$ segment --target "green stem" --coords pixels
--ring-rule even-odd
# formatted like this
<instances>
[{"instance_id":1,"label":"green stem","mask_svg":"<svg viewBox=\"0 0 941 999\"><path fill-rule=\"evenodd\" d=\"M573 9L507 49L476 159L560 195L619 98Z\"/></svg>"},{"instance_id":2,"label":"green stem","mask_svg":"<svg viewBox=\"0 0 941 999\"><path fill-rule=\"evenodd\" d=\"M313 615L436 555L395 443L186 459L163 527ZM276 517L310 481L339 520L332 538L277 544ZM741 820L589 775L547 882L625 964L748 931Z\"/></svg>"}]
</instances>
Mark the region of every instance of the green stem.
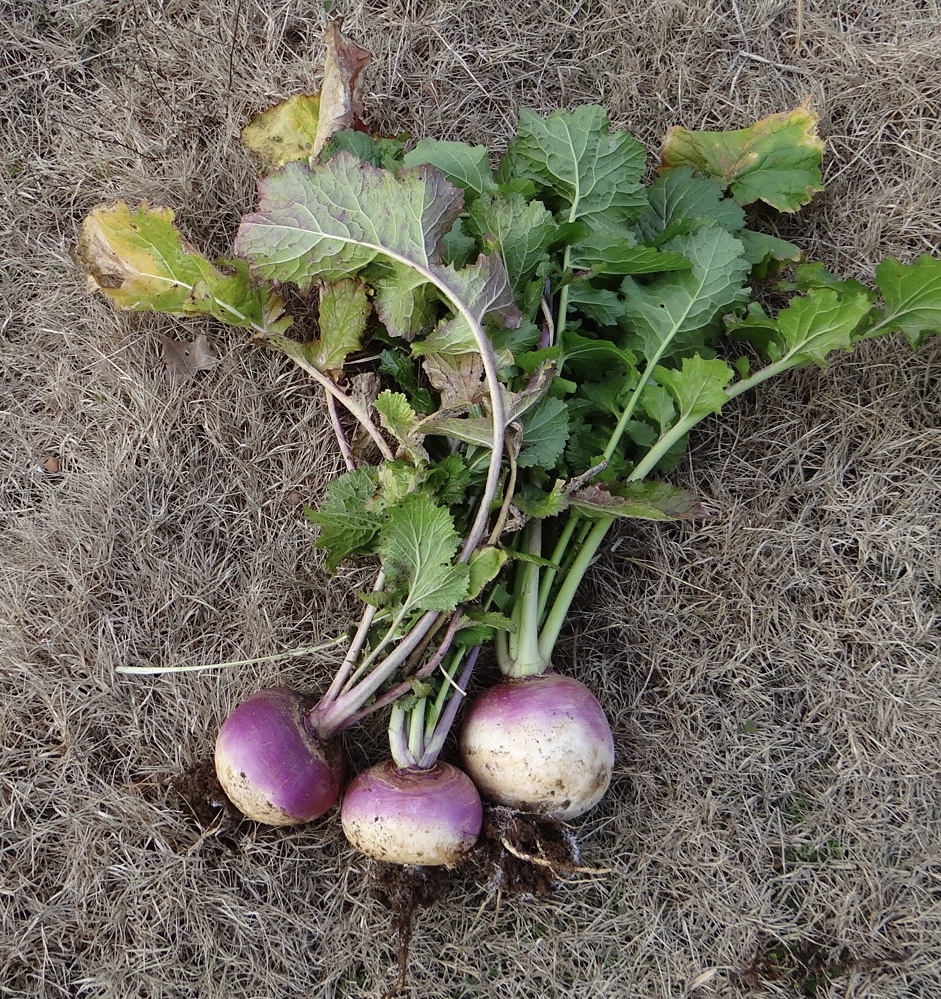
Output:
<instances>
[{"instance_id":1,"label":"green stem","mask_svg":"<svg viewBox=\"0 0 941 999\"><path fill-rule=\"evenodd\" d=\"M420 697L417 703L410 709L409 718L408 747L412 757L417 761L424 755L424 739L426 698Z\"/></svg>"},{"instance_id":2,"label":"green stem","mask_svg":"<svg viewBox=\"0 0 941 999\"><path fill-rule=\"evenodd\" d=\"M553 602L550 610L539 636L539 651L541 659L548 665L551 661L553 651L577 590L608 531L614 522L614 518L606 517L595 521L563 581Z\"/></svg>"},{"instance_id":3,"label":"green stem","mask_svg":"<svg viewBox=\"0 0 941 999\"><path fill-rule=\"evenodd\" d=\"M542 623L552 592L552 588L560 572L565 573L567 564L574 558L574 552L583 541L590 526L574 512L570 512L564 527L550 557L553 567L546 567L543 573L539 593L539 618ZM581 536L573 542L571 542L577 528Z\"/></svg>"},{"instance_id":4,"label":"green stem","mask_svg":"<svg viewBox=\"0 0 941 999\"><path fill-rule=\"evenodd\" d=\"M517 582L514 606L514 615L518 630L516 637L515 650L507 675L514 677L537 675L545 671L548 664L541 655L539 645L539 614L540 566L537 562L523 561L517 565ZM523 543L525 552L541 557L542 521L533 518L524 529Z\"/></svg>"}]
</instances>

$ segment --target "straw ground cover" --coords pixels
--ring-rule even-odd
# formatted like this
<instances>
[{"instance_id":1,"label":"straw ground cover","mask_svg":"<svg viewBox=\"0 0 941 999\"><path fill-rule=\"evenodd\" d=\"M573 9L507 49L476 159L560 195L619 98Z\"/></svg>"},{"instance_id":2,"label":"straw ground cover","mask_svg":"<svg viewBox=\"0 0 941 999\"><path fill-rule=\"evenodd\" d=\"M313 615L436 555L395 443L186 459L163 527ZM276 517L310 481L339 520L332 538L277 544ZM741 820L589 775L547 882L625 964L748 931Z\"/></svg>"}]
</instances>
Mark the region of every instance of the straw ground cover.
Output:
<instances>
[{"instance_id":1,"label":"straw ground cover","mask_svg":"<svg viewBox=\"0 0 941 999\"><path fill-rule=\"evenodd\" d=\"M321 690L336 661L327 655L218 673L149 678L117 676L117 665L209 663L315 644L347 625L366 574L325 575L300 511L340 468L316 391L287 363L210 324L119 314L87 295L69 252L87 210L120 197L172 206L187 237L207 252L222 253L253 197L251 165L235 138L250 114L287 94L317 86L322 15L297 4L18 3L2 11L4 104L0 476L0 759L0 996L266 997L375 995L394 980L395 938L335 820L284 833L208 817L174 779L205 757L226 709L264 682ZM498 898L471 867L455 877L433 913L418 916L411 966L412 994L426 996L928 996L936 994L941 934L939 749L941 565L937 527L941 411L936 340L913 357L900 339L767 386L702 430L676 478L701 493L711 517L692 526L624 528L594 569L562 653L608 705L619 750L614 786L578 829L586 864L612 872L574 877L545 899ZM653 151L668 124L727 128L812 98L828 138L827 194L779 230L837 269L864 278L883 256L941 252L940 12L929 3L689 3L503 4L498 18L490 6L435 3L349 4L345 29L374 52L367 111L378 128L501 145L522 105L541 110L599 101ZM162 336L211 339L220 362L181 385L170 382L161 358ZM384 734L375 726L351 734L348 748L359 763L378 751Z\"/></svg>"}]
</instances>

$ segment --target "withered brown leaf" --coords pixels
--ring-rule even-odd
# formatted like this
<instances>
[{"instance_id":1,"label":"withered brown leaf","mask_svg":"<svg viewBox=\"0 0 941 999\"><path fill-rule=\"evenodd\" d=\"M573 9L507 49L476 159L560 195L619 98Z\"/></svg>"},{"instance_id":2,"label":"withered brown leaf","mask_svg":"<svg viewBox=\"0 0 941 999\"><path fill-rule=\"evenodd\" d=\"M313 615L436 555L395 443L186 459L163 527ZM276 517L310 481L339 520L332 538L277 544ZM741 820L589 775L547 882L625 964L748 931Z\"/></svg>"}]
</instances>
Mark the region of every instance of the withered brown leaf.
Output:
<instances>
[{"instance_id":1,"label":"withered brown leaf","mask_svg":"<svg viewBox=\"0 0 941 999\"><path fill-rule=\"evenodd\" d=\"M372 54L341 33L339 25L335 22L330 24L325 34L326 48L323 79L320 95L319 120L311 158L316 157L334 133L350 129L366 130L363 121L364 109L361 96L361 74L372 58Z\"/></svg>"},{"instance_id":2,"label":"withered brown leaf","mask_svg":"<svg viewBox=\"0 0 941 999\"><path fill-rule=\"evenodd\" d=\"M177 341L161 336L163 358L171 380L175 384L181 384L192 378L197 372L212 369L218 362L218 357L204 334L199 334L190 342Z\"/></svg>"}]
</instances>

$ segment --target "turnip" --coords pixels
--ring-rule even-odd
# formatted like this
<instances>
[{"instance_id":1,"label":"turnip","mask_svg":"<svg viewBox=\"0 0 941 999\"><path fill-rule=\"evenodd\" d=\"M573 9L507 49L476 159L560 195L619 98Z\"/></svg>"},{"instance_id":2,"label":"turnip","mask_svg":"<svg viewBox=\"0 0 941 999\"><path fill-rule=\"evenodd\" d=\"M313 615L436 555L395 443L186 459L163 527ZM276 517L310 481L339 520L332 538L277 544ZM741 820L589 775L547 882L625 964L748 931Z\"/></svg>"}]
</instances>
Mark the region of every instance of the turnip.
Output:
<instances>
[{"instance_id":1,"label":"turnip","mask_svg":"<svg viewBox=\"0 0 941 999\"><path fill-rule=\"evenodd\" d=\"M217 775L230 800L246 815L271 825L284 825L307 822L323 814L336 802L345 776L344 758L338 743L317 738L308 728L304 701L296 692L283 688L266 688L256 692L232 712L220 728L215 745L215 764Z\"/></svg>"},{"instance_id":2,"label":"turnip","mask_svg":"<svg viewBox=\"0 0 941 999\"><path fill-rule=\"evenodd\" d=\"M455 766L440 762L427 769L400 768L393 760L387 760L357 775L344 795L340 813L343 830L351 844L362 852L378 860L395 864L454 867L465 860L476 844L484 820L480 795L469 777Z\"/></svg>"},{"instance_id":3,"label":"turnip","mask_svg":"<svg viewBox=\"0 0 941 999\"><path fill-rule=\"evenodd\" d=\"M419 696L411 695L392 705L389 734L392 758L357 775L344 795L341 810L342 827L352 845L372 858L392 864L453 867L462 862L474 848L483 823L483 806L476 786L463 771L438 759L480 651L475 648L468 656L456 683L454 677L466 650L458 648L437 684L429 684Z\"/></svg>"},{"instance_id":4,"label":"turnip","mask_svg":"<svg viewBox=\"0 0 941 999\"><path fill-rule=\"evenodd\" d=\"M645 187L645 150L628 133L612 130L603 107L585 106L540 118L526 110L495 172L485 149L425 138L406 151L405 140L338 132L310 156L309 135L263 142L265 157L258 210L242 219L233 257L216 265L198 253L174 226L171 210L121 204L93 212L84 223L78 250L97 286L121 308L214 316L288 356L321 386L347 472L332 482L313 519L329 570L350 558L378 558L382 570L327 694L309 711L285 691L250 700L223 725L217 754L224 787L248 814L263 821L298 822L328 810L340 789L330 739L366 716L389 706L434 672L466 622L492 637L507 687L480 698L464 723L463 758L489 800L571 819L596 804L613 769L612 740L601 707L583 687L561 680L557 643L579 585L617 519L685 520L701 515L701 505L685 490L651 478L676 466L694 426L772 376L826 359L866 338L902 330L914 346L941 326L941 260L925 255L908 265L889 260L877 267L874 290L805 262L798 246L749 228L743 206L758 201L785 212L797 211L822 185L816 118L805 106L726 134L670 130L656 179ZM281 289L292 284L317 306L317 339L291 337ZM780 271L786 275L770 297L784 306L769 314L753 294L752 284ZM367 452L348 441L340 409L356 424ZM535 728L539 742L524 746L522 732ZM437 753L413 766L433 772Z\"/></svg>"},{"instance_id":5,"label":"turnip","mask_svg":"<svg viewBox=\"0 0 941 999\"><path fill-rule=\"evenodd\" d=\"M585 685L573 678L551 672L523 678L509 678L479 695L469 707L461 732L462 763L484 797L521 811L537 813L564 820L580 815L598 803L609 786L614 762L614 747L611 731L601 705Z\"/></svg>"}]
</instances>

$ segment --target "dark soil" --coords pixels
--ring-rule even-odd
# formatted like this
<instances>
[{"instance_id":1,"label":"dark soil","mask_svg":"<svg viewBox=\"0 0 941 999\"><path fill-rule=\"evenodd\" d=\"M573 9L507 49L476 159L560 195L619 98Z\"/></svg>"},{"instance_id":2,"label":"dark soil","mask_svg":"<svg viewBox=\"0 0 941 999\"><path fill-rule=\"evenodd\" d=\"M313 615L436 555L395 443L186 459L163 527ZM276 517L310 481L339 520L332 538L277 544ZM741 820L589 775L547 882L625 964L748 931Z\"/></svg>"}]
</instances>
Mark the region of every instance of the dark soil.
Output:
<instances>
[{"instance_id":1,"label":"dark soil","mask_svg":"<svg viewBox=\"0 0 941 999\"><path fill-rule=\"evenodd\" d=\"M478 857L488 883L494 890L515 895L547 895L563 877L574 870L580 861L577 841L564 823L541 815L522 813L494 805L486 810L482 834L478 849Z\"/></svg>"},{"instance_id":2,"label":"dark soil","mask_svg":"<svg viewBox=\"0 0 941 999\"><path fill-rule=\"evenodd\" d=\"M438 900L446 883L448 871L440 867L402 866L377 862L374 866L371 875L373 896L393 913L393 923L398 939L398 976L395 984L383 994L382 999L388 999L403 990L406 986L409 946L411 939L415 911L429 906Z\"/></svg>"}]
</instances>

